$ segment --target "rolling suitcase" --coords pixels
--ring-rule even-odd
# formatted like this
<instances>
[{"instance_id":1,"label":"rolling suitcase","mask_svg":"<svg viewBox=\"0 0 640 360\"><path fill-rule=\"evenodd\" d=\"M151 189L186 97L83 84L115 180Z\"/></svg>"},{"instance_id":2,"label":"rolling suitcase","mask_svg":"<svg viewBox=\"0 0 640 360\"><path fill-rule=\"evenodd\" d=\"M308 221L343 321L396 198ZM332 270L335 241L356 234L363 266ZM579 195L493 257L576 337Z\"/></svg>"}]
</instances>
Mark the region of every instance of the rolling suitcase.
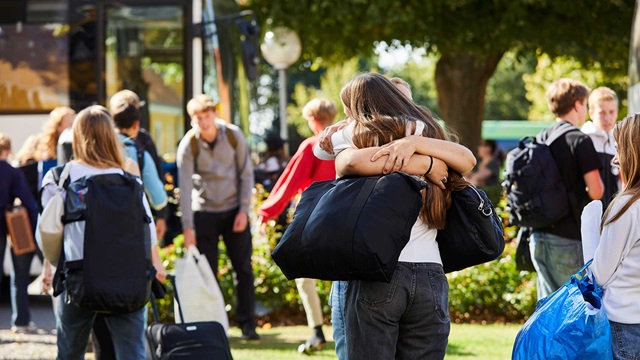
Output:
<instances>
[{"instance_id":1,"label":"rolling suitcase","mask_svg":"<svg viewBox=\"0 0 640 360\"><path fill-rule=\"evenodd\" d=\"M145 335L147 342L147 358L154 360L168 360L172 359L189 360L211 359L232 360L229 343L225 330L220 323L212 321L171 324L160 324L158 320L158 314L154 296L152 295L151 302L153 309L154 323L147 328ZM178 311L182 313L179 296L176 289L174 276L168 275L173 284L175 300L178 304Z\"/></svg>"}]
</instances>

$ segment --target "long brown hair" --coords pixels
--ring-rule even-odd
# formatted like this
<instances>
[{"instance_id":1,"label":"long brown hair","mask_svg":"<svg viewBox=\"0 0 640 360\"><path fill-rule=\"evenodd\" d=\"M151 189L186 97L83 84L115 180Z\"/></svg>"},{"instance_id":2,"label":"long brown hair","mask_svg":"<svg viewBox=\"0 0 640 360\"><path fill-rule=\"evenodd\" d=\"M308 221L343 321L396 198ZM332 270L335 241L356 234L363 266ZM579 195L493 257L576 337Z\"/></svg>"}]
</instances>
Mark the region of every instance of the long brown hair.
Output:
<instances>
[{"instance_id":1,"label":"long brown hair","mask_svg":"<svg viewBox=\"0 0 640 360\"><path fill-rule=\"evenodd\" d=\"M123 168L124 162L123 148L117 137L114 125L109 112L104 106L95 105L87 108L78 113L73 125L73 146L74 158L88 165L99 168Z\"/></svg>"},{"instance_id":2,"label":"long brown hair","mask_svg":"<svg viewBox=\"0 0 640 360\"><path fill-rule=\"evenodd\" d=\"M604 215L601 229L619 219L629 208L632 204L640 198L640 112L627 117L616 124L613 130L613 135L617 145L617 155L620 165L620 172L624 189L613 199L612 203L618 201L623 196L632 196L615 215L611 216L611 204L607 209Z\"/></svg>"},{"instance_id":3,"label":"long brown hair","mask_svg":"<svg viewBox=\"0 0 640 360\"><path fill-rule=\"evenodd\" d=\"M379 146L406 136L408 126L415 133L417 121L425 124L422 136L443 140L448 140L447 133L437 122L429 109L417 105L401 93L394 84L382 75L374 73L367 73L355 77L344 86L340 94L347 117L356 121L353 138L354 144L359 148ZM445 192L434 184L425 193L420 217L427 225L440 229L444 227L446 218L446 211L451 202L451 191L461 189L469 183L451 169Z\"/></svg>"}]
</instances>

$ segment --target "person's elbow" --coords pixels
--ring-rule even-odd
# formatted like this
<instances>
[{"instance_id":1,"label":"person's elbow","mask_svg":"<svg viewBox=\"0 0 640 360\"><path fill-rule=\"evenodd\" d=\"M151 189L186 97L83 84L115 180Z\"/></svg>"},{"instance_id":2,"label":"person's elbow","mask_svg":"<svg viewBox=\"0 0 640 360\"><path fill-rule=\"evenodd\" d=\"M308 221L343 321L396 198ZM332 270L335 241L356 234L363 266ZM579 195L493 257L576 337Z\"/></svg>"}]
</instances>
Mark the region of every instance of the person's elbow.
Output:
<instances>
[{"instance_id":1,"label":"person's elbow","mask_svg":"<svg viewBox=\"0 0 640 360\"><path fill-rule=\"evenodd\" d=\"M356 159L351 156L346 156L340 160L340 161L336 159L336 173L343 175L354 175L358 174L359 163Z\"/></svg>"},{"instance_id":2,"label":"person's elbow","mask_svg":"<svg viewBox=\"0 0 640 360\"><path fill-rule=\"evenodd\" d=\"M336 158L335 163L337 173L343 175L354 175L359 174L360 167L361 161L358 157L354 156L354 152L345 150L339 154Z\"/></svg>"},{"instance_id":3,"label":"person's elbow","mask_svg":"<svg viewBox=\"0 0 640 360\"><path fill-rule=\"evenodd\" d=\"M467 174L473 170L476 165L477 161L472 151L465 147L462 150L460 156L461 161L460 165L460 169L456 169L463 175Z\"/></svg>"},{"instance_id":4,"label":"person's elbow","mask_svg":"<svg viewBox=\"0 0 640 360\"><path fill-rule=\"evenodd\" d=\"M604 188L601 182L599 185L592 186L587 189L588 194L591 199L594 200L601 200L604 194Z\"/></svg>"}]
</instances>

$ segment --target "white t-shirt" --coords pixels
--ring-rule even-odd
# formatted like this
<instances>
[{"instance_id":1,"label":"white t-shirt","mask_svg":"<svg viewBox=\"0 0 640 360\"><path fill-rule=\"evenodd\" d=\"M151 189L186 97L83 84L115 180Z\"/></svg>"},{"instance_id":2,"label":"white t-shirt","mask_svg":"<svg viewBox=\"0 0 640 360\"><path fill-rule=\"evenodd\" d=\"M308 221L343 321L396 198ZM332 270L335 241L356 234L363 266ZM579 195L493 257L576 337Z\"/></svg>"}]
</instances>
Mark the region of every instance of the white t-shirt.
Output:
<instances>
[{"instance_id":1,"label":"white t-shirt","mask_svg":"<svg viewBox=\"0 0 640 360\"><path fill-rule=\"evenodd\" d=\"M437 233L437 229L430 227L419 218L412 228L409 241L400 254L399 261L413 263L420 263L425 262L442 264L438 246L436 239ZM321 149L317 143L313 150L316 157L325 160L333 160L342 151L349 148L357 148L352 141L355 122L351 121L347 126L333 134L331 138L334 154L330 154ZM421 134L424 127L423 122L417 122L415 134ZM411 134L411 129L407 128L407 134Z\"/></svg>"},{"instance_id":2,"label":"white t-shirt","mask_svg":"<svg viewBox=\"0 0 640 360\"><path fill-rule=\"evenodd\" d=\"M603 304L608 317L612 321L627 324L640 324L640 221L640 201L635 201L619 219L603 228L600 241L596 250L591 268L597 284L604 288ZM612 203L611 216L617 214L624 204L630 199L630 194L618 199Z\"/></svg>"},{"instance_id":3,"label":"white t-shirt","mask_svg":"<svg viewBox=\"0 0 640 360\"><path fill-rule=\"evenodd\" d=\"M67 164L67 166L71 166L69 173L69 180L72 182L88 175L109 174L116 173L123 174L123 170L118 168L99 169L88 165L72 161ZM43 208L48 203L55 194L59 191L57 185L54 180L52 171L48 171L42 181L44 188L43 188L41 201ZM149 225L150 231L151 246L152 248L157 245L157 236L154 223L153 218L146 195L143 192L143 203L146 214L151 220ZM141 184L140 178L136 180Z\"/></svg>"}]
</instances>

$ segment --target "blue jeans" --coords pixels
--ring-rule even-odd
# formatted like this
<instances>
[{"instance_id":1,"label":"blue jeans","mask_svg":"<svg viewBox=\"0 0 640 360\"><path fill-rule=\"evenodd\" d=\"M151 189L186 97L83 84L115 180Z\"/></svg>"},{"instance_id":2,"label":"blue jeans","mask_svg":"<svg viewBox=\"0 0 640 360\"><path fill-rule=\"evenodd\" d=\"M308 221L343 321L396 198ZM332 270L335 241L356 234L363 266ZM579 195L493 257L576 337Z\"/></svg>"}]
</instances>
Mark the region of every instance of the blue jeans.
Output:
<instances>
[{"instance_id":1,"label":"blue jeans","mask_svg":"<svg viewBox=\"0 0 640 360\"><path fill-rule=\"evenodd\" d=\"M612 337L612 344L614 359L617 360L640 360L640 324L623 324L611 321L610 321Z\"/></svg>"},{"instance_id":2,"label":"blue jeans","mask_svg":"<svg viewBox=\"0 0 640 360\"><path fill-rule=\"evenodd\" d=\"M365 281L352 281L347 288L345 307L345 327L348 340L346 344L348 357L352 360L367 359L444 359L450 330L450 321L448 309L448 284L441 265L433 263L411 263L399 262L389 283Z\"/></svg>"},{"instance_id":3,"label":"blue jeans","mask_svg":"<svg viewBox=\"0 0 640 360\"><path fill-rule=\"evenodd\" d=\"M349 282L347 281L334 281L331 288L329 301L331 308L331 320L333 327L333 337L335 344L335 351L339 360L346 360L347 358L346 338L345 329L345 321L344 308L346 292Z\"/></svg>"},{"instance_id":4,"label":"blue jeans","mask_svg":"<svg viewBox=\"0 0 640 360\"><path fill-rule=\"evenodd\" d=\"M584 264L582 249L582 244L580 240L570 239L547 233L534 231L531 235L530 240L530 251L532 255L532 261L537 273L537 295L539 300L546 297L564 285Z\"/></svg>"},{"instance_id":5,"label":"blue jeans","mask_svg":"<svg viewBox=\"0 0 640 360\"><path fill-rule=\"evenodd\" d=\"M66 291L60 295L57 323L57 332L58 360L79 360L83 359L93 323L96 313L83 310L72 304L67 304L65 300ZM104 316L104 318L112 338L117 359L144 360L146 356L144 335L146 306L139 310L128 314Z\"/></svg>"},{"instance_id":6,"label":"blue jeans","mask_svg":"<svg viewBox=\"0 0 640 360\"><path fill-rule=\"evenodd\" d=\"M30 268L35 252L20 255L16 255L11 251L13 265L10 272L10 290L12 310L11 325L22 326L28 325L31 320L30 316L28 294L27 289L30 282ZM6 234L0 233L0 281L6 249Z\"/></svg>"}]
</instances>

